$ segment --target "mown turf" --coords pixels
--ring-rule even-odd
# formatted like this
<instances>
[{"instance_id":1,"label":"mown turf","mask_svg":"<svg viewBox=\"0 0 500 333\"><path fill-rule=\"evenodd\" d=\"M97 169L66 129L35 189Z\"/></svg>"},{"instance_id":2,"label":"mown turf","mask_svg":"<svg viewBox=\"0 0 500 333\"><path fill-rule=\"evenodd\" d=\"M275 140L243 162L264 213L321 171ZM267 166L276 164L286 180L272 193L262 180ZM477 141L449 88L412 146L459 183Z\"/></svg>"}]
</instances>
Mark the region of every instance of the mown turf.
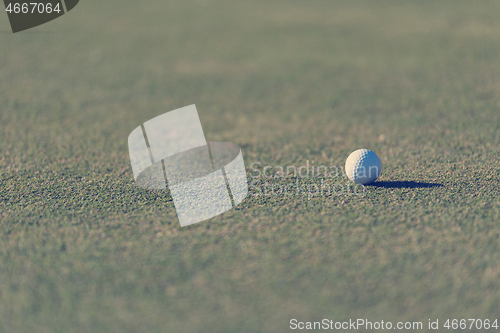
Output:
<instances>
[{"instance_id":1,"label":"mown turf","mask_svg":"<svg viewBox=\"0 0 500 333\"><path fill-rule=\"evenodd\" d=\"M327 318L337 321L360 318L376 321L423 321L452 318L497 318L500 312L500 156L500 26L498 1L360 1L140 1L82 1L72 12L48 24L19 34L10 34L6 14L0 20L0 332L286 332L291 318L311 322ZM252 188L250 195L239 207L211 220L181 229L168 192L145 191L135 187L128 157L127 136L135 127L156 115L195 103L209 141L233 141L242 147ZM314 185L349 185L344 176L321 178L282 178L268 170L269 178L259 177L249 166L294 166L313 165L342 166L350 151L365 147L378 153L384 168L379 185L367 187L364 194L316 192ZM297 184L307 190L282 194L269 192L270 186Z\"/></svg>"}]
</instances>

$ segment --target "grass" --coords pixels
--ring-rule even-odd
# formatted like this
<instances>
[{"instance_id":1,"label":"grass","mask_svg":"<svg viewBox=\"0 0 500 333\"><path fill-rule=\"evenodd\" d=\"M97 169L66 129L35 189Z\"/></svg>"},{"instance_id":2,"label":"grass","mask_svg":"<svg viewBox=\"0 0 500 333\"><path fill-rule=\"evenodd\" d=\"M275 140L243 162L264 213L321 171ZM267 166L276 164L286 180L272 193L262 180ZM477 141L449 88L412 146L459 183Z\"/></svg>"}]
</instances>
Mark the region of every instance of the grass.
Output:
<instances>
[{"instance_id":1,"label":"grass","mask_svg":"<svg viewBox=\"0 0 500 333\"><path fill-rule=\"evenodd\" d=\"M0 36L0 332L286 332L293 317L301 321L365 319L376 321L420 321L468 318L495 319L500 311L500 224L500 69L498 65L500 42L499 4L494 0L475 4L453 1L249 1L86 1L61 18L30 31ZM239 207L211 220L180 229L168 192L145 191L134 186L127 148L127 135L139 124L163 113L195 102L208 140L236 142L242 148L250 181L255 174L249 164L259 161L262 166L300 166L309 163L342 166L349 153L361 147L376 151L384 168L378 186L368 186L364 195L256 195L256 188ZM255 184L289 184L293 178L259 178ZM0 22L0 30L9 31L6 14ZM299 179L301 185L319 183L320 179ZM327 182L349 183L341 177Z\"/></svg>"}]
</instances>

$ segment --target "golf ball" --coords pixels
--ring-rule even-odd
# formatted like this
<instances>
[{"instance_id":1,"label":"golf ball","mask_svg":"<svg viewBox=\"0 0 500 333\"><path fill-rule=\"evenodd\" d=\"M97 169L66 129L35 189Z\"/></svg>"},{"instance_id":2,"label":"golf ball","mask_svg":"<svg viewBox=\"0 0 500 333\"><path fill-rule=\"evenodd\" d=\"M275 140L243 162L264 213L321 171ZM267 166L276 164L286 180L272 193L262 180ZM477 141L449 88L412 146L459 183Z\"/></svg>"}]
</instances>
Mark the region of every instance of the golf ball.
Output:
<instances>
[{"instance_id":1,"label":"golf ball","mask_svg":"<svg viewBox=\"0 0 500 333\"><path fill-rule=\"evenodd\" d=\"M365 149L358 149L350 154L346 161L345 168L346 173L349 179L357 184L368 184L372 183L379 177L382 168L380 159L378 157L375 153L369 150Z\"/></svg>"}]
</instances>

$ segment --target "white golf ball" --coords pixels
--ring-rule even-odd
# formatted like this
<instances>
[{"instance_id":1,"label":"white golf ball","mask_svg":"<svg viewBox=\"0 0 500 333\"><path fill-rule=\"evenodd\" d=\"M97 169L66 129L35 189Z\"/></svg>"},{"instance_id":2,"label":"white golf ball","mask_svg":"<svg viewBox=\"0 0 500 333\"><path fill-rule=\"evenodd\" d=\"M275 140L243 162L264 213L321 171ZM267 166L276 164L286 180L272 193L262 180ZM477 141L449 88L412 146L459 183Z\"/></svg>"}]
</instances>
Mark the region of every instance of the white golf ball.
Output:
<instances>
[{"instance_id":1,"label":"white golf ball","mask_svg":"<svg viewBox=\"0 0 500 333\"><path fill-rule=\"evenodd\" d=\"M369 184L374 182L378 178L380 174L382 169L381 162L377 155L373 152L369 150L365 149L358 149L350 154L346 161L345 168L346 173L349 179L357 184Z\"/></svg>"}]
</instances>

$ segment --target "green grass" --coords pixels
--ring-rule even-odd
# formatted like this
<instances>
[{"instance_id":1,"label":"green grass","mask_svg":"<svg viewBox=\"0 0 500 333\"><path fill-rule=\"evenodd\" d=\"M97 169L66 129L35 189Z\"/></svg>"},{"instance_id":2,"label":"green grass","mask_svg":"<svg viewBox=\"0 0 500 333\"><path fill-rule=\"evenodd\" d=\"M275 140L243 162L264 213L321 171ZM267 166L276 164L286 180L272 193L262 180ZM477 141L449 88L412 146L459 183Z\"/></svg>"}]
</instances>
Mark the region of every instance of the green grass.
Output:
<instances>
[{"instance_id":1,"label":"green grass","mask_svg":"<svg viewBox=\"0 0 500 333\"><path fill-rule=\"evenodd\" d=\"M429 319L466 318L495 319L500 312L500 66L499 1L466 2L462 1L220 1L84 1L64 17L24 33L10 34L6 15L0 15L0 312L0 332L286 332L291 318L309 322L326 318L338 321L360 318L376 321L422 321L425 328ZM361 147L375 151L384 163L381 181L435 183L435 187L368 187L364 196L249 196L239 207L211 220L180 229L168 192L145 191L135 187L127 149L127 135L138 125L162 113L196 103L208 141L231 141L241 146L251 179L251 162L275 166L321 164L342 166L349 153ZM275 184L285 184L295 179L267 179ZM349 183L343 177L328 182Z\"/></svg>"}]
</instances>

